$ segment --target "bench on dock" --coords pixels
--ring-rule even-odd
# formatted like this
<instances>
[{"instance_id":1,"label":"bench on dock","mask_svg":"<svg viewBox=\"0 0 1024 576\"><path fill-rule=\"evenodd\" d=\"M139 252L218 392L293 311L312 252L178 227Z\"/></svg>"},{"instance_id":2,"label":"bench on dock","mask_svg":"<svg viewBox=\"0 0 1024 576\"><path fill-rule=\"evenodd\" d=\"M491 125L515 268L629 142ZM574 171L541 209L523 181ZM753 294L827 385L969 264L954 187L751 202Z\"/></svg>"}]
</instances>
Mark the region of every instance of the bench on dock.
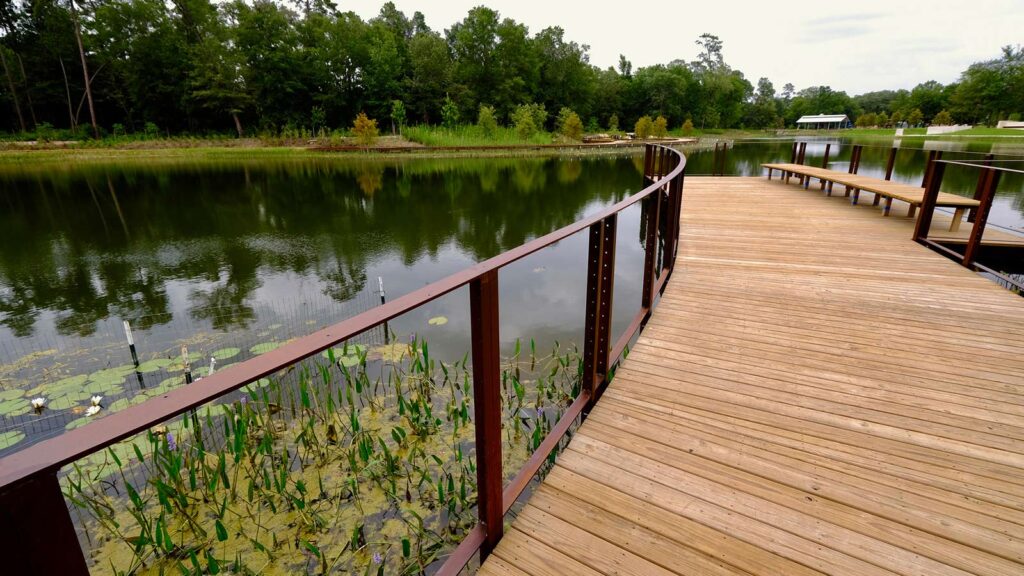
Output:
<instances>
[{"instance_id":1,"label":"bench on dock","mask_svg":"<svg viewBox=\"0 0 1024 576\"><path fill-rule=\"evenodd\" d=\"M846 186L846 195L853 194L852 202L855 206L859 200L859 194L861 190L872 192L875 196L873 204L878 205L881 198L885 198L883 216L889 216L893 199L909 203L908 217L913 217L918 207L922 205L925 191L922 187L805 165L793 163L765 163L761 165L768 170L769 181L774 170L780 171L787 180L790 175L802 176L804 187L808 187L811 178L819 180L831 195L833 184L840 184ZM935 206L950 207L955 209L950 231L958 231L965 210L978 207L980 201L940 191Z\"/></svg>"}]
</instances>

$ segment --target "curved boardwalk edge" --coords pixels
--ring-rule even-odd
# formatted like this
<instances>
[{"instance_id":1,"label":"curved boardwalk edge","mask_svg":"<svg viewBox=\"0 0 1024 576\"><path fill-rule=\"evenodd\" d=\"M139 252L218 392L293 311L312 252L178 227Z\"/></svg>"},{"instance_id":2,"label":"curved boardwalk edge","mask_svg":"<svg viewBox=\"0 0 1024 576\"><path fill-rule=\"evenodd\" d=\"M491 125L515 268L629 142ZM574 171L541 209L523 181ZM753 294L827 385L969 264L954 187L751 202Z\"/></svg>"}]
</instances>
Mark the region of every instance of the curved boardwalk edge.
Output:
<instances>
[{"instance_id":1,"label":"curved boardwalk edge","mask_svg":"<svg viewBox=\"0 0 1024 576\"><path fill-rule=\"evenodd\" d=\"M551 472L520 513L479 574L1019 574L1024 572L1024 300L909 239L912 223L878 217L877 208L849 206L843 199L756 178L692 178L687 179L677 266L660 303L634 349Z\"/></svg>"}]
</instances>

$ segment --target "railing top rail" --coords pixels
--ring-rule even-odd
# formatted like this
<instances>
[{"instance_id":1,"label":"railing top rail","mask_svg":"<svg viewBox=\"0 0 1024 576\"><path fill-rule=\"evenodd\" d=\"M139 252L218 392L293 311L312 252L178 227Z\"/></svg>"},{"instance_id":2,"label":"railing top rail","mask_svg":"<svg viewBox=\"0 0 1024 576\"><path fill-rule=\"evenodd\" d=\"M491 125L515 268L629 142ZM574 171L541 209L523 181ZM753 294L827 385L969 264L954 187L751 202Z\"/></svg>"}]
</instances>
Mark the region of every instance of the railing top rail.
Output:
<instances>
[{"instance_id":1,"label":"railing top rail","mask_svg":"<svg viewBox=\"0 0 1024 576\"><path fill-rule=\"evenodd\" d=\"M988 170L993 170L1001 172L1024 174L1024 170L1011 168L1005 166L974 163L975 162L968 162L953 160L938 159L933 161L936 162L951 165L956 165L983 169Z\"/></svg>"},{"instance_id":2,"label":"railing top rail","mask_svg":"<svg viewBox=\"0 0 1024 576\"><path fill-rule=\"evenodd\" d=\"M103 449L123 439L168 420L345 341L367 330L460 288L486 273L497 270L577 233L637 203L661 188L685 169L686 157L672 147L650 144L678 157L679 161L672 171L628 198L583 219L423 287L380 306L291 342L271 351L132 407L109 415L90 424L67 432L0 459L0 492L38 473L53 470Z\"/></svg>"}]
</instances>

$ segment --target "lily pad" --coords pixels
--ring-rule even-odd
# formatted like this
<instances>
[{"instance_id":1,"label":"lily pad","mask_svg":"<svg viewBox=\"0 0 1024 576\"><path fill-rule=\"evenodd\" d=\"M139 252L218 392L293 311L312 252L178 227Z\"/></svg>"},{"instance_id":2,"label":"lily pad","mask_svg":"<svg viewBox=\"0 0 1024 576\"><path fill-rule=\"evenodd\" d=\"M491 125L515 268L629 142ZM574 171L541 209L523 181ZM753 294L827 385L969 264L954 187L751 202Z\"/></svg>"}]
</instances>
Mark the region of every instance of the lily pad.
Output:
<instances>
[{"instance_id":1,"label":"lily pad","mask_svg":"<svg viewBox=\"0 0 1024 576\"><path fill-rule=\"evenodd\" d=\"M366 350L366 346L359 344L349 344L322 351L321 356L326 359L329 359L329 351L333 350L334 357L338 359L344 356L353 356L357 357Z\"/></svg>"},{"instance_id":2,"label":"lily pad","mask_svg":"<svg viewBox=\"0 0 1024 576\"><path fill-rule=\"evenodd\" d=\"M25 433L19 430L0 433L0 450L8 448L16 444L25 438Z\"/></svg>"},{"instance_id":3,"label":"lily pad","mask_svg":"<svg viewBox=\"0 0 1024 576\"><path fill-rule=\"evenodd\" d=\"M371 353L374 357L387 361L398 362L409 356L409 347L407 344L395 343L372 348Z\"/></svg>"},{"instance_id":4,"label":"lily pad","mask_svg":"<svg viewBox=\"0 0 1024 576\"><path fill-rule=\"evenodd\" d=\"M82 374L61 379L55 382L51 382L43 383L29 390L28 394L33 396L40 394L53 396L62 394L67 391L80 389L83 384L88 380L89 374Z\"/></svg>"},{"instance_id":5,"label":"lily pad","mask_svg":"<svg viewBox=\"0 0 1024 576\"><path fill-rule=\"evenodd\" d=\"M17 399L25 396L25 391L18 389L12 389L10 390L6 390L0 391L0 401L4 401Z\"/></svg>"},{"instance_id":6,"label":"lily pad","mask_svg":"<svg viewBox=\"0 0 1024 576\"><path fill-rule=\"evenodd\" d=\"M250 352L255 355L262 354L276 349L283 344L280 342L267 342L258 344L250 348Z\"/></svg>"},{"instance_id":7,"label":"lily pad","mask_svg":"<svg viewBox=\"0 0 1024 576\"><path fill-rule=\"evenodd\" d=\"M136 371L144 373L154 372L166 368L174 363L175 359L165 358L155 358L144 362L139 365Z\"/></svg>"},{"instance_id":8,"label":"lily pad","mask_svg":"<svg viewBox=\"0 0 1024 576\"><path fill-rule=\"evenodd\" d=\"M61 396L50 400L47 404L47 408L54 410L65 410L70 409L78 405L88 399L90 394L86 392L84 396L75 394Z\"/></svg>"},{"instance_id":9,"label":"lily pad","mask_svg":"<svg viewBox=\"0 0 1024 576\"><path fill-rule=\"evenodd\" d=\"M133 365L127 365L113 368L102 369L93 373L88 376L88 381L92 383L103 384L118 384L122 382L128 374L132 373L135 369Z\"/></svg>"},{"instance_id":10,"label":"lily pad","mask_svg":"<svg viewBox=\"0 0 1024 576\"><path fill-rule=\"evenodd\" d=\"M357 356L344 356L337 359L339 363L346 367L354 367L360 363L360 358Z\"/></svg>"},{"instance_id":11,"label":"lily pad","mask_svg":"<svg viewBox=\"0 0 1024 576\"><path fill-rule=\"evenodd\" d=\"M444 325L448 323L447 317L443 316L438 316L432 318L428 320L428 324L431 325L440 326Z\"/></svg>"},{"instance_id":12,"label":"lily pad","mask_svg":"<svg viewBox=\"0 0 1024 576\"><path fill-rule=\"evenodd\" d=\"M269 385L271 382L269 378L262 378L245 386L242 390L250 391L263 388Z\"/></svg>"},{"instance_id":13,"label":"lily pad","mask_svg":"<svg viewBox=\"0 0 1024 576\"><path fill-rule=\"evenodd\" d=\"M227 348L223 348L215 351L210 355L214 358L218 360L222 360L231 358L237 355L241 352L240 348L229 347Z\"/></svg>"},{"instance_id":14,"label":"lily pad","mask_svg":"<svg viewBox=\"0 0 1024 576\"><path fill-rule=\"evenodd\" d=\"M90 418L79 418L68 422L65 426L65 430L72 430L76 428L80 427L90 422Z\"/></svg>"},{"instance_id":15,"label":"lily pad","mask_svg":"<svg viewBox=\"0 0 1024 576\"><path fill-rule=\"evenodd\" d=\"M0 415L9 417L18 416L30 413L33 410L30 403L29 399L22 397L13 399L0 401Z\"/></svg>"},{"instance_id":16,"label":"lily pad","mask_svg":"<svg viewBox=\"0 0 1024 576\"><path fill-rule=\"evenodd\" d=\"M132 405L132 401L139 396L134 396L131 398L122 398L119 400L115 400L111 405L106 408L112 412L119 412Z\"/></svg>"},{"instance_id":17,"label":"lily pad","mask_svg":"<svg viewBox=\"0 0 1024 576\"><path fill-rule=\"evenodd\" d=\"M113 396L121 393L124 391L124 387L121 382L114 383L104 382L88 382L83 388L83 393L87 393L89 395L96 395Z\"/></svg>"}]
</instances>

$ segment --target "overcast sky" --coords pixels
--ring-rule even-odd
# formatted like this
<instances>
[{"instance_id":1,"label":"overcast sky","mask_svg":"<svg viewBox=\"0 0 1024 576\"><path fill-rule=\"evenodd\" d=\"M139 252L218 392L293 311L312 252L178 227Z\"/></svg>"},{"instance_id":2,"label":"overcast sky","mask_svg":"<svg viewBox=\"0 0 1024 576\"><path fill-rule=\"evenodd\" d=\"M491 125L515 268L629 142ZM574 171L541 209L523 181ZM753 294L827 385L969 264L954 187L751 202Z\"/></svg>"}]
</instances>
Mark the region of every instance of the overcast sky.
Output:
<instances>
[{"instance_id":1,"label":"overcast sky","mask_svg":"<svg viewBox=\"0 0 1024 576\"><path fill-rule=\"evenodd\" d=\"M679 59L694 60L697 50L693 40L706 31L722 38L726 62L746 75L755 86L758 78L766 75L780 92L783 85L791 81L798 90L812 85L826 85L853 95L880 89L910 88L923 81L953 82L970 63L997 57L1003 45L1024 43L1024 0L855 0L847 2L807 1L635 1L613 2L594 0L443 0L425 1L394 0L398 8L410 16L417 10L423 12L430 27L440 32L463 19L470 8L483 4L528 26L532 34L548 26L562 26L567 39L590 45L591 62L603 68L617 64L619 54L625 54L635 68ZM377 15L383 0L337 0L339 9L354 11L365 19Z\"/></svg>"}]
</instances>

